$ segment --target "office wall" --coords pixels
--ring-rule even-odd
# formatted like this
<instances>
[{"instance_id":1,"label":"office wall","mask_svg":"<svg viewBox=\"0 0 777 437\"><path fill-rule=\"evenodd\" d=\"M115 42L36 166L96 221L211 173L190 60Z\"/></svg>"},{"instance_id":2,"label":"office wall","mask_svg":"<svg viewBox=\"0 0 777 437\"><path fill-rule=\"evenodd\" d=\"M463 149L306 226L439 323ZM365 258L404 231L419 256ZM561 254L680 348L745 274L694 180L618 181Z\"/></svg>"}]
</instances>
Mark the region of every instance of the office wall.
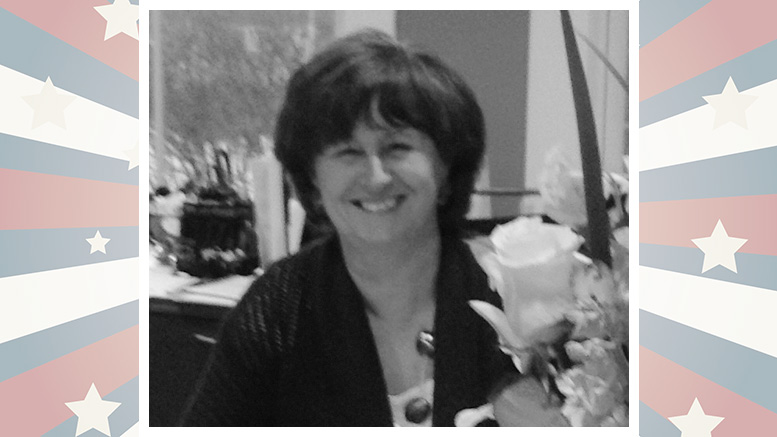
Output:
<instances>
[{"instance_id":1,"label":"office wall","mask_svg":"<svg viewBox=\"0 0 777 437\"><path fill-rule=\"evenodd\" d=\"M380 30L390 35L394 36L396 31L395 20L395 15L396 11L390 10L343 10L334 12L334 28L336 37L341 37L359 30L366 28L371 28Z\"/></svg>"},{"instance_id":2,"label":"office wall","mask_svg":"<svg viewBox=\"0 0 777 437\"><path fill-rule=\"evenodd\" d=\"M560 148L572 163L580 164L580 153L576 118L559 11L533 11L531 18L531 42L529 52L528 94L527 107L527 130L526 183L528 187L537 187L547 151L553 148ZM588 45L578 36L578 43L588 83L597 131L603 170L615 172L623 170L622 156L627 149L627 94ZM577 34L584 36L606 55L619 73L628 78L628 11L571 11L571 17Z\"/></svg>"},{"instance_id":3,"label":"office wall","mask_svg":"<svg viewBox=\"0 0 777 437\"><path fill-rule=\"evenodd\" d=\"M522 189L526 186L524 182L526 122L526 98L527 64L529 37L529 11L396 11L396 35L401 40L407 40L426 47L437 53L465 77L476 93L485 115L487 128L487 141L488 185L492 187ZM494 197L490 199L492 216L512 216L518 213L518 198Z\"/></svg>"}]
</instances>

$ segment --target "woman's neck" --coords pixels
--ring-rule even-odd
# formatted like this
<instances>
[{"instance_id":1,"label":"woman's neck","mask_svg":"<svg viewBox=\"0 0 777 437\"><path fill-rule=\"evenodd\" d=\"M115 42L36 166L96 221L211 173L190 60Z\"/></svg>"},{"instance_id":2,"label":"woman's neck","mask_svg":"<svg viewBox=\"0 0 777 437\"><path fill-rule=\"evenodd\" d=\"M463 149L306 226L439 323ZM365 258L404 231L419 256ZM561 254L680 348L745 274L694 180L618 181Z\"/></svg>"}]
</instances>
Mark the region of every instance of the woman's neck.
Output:
<instances>
[{"instance_id":1,"label":"woman's neck","mask_svg":"<svg viewBox=\"0 0 777 437\"><path fill-rule=\"evenodd\" d=\"M365 243L349 241L345 238L341 238L341 244L346 267L363 296L370 315L386 321L399 323L411 319L419 312L433 311L435 286L440 257L441 243L439 234L433 233L427 237L411 241L398 241L387 243Z\"/></svg>"}]
</instances>

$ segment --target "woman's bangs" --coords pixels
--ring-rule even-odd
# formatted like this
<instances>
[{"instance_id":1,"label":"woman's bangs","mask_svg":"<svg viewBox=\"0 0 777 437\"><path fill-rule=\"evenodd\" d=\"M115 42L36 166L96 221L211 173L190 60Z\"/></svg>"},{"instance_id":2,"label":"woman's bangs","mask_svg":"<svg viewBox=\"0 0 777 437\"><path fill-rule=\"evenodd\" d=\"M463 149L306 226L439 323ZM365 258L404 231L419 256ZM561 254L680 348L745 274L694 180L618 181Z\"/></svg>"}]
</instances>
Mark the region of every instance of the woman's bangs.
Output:
<instances>
[{"instance_id":1,"label":"woman's bangs","mask_svg":"<svg viewBox=\"0 0 777 437\"><path fill-rule=\"evenodd\" d=\"M318 136L330 144L349 139L357 122L361 120L371 127L380 129L391 128L413 128L428 134L436 143L444 139L437 136L451 128L444 122L450 118L439 85L431 78L418 75L404 69L377 69L352 76L350 83L339 83L328 90L327 109L319 113L329 120ZM377 108L373 107L376 101Z\"/></svg>"},{"instance_id":2,"label":"woman's bangs","mask_svg":"<svg viewBox=\"0 0 777 437\"><path fill-rule=\"evenodd\" d=\"M375 90L371 99L378 102L378 113L386 123L395 128L412 127L428 134L436 131L433 115L434 106L427 95L425 95L417 84L408 80L392 80L384 83ZM374 118L374 114L370 114L370 118Z\"/></svg>"},{"instance_id":3,"label":"woman's bangs","mask_svg":"<svg viewBox=\"0 0 777 437\"><path fill-rule=\"evenodd\" d=\"M319 121L315 123L316 129L316 135L324 146L330 145L350 139L357 120L361 118L365 112L369 112L369 96L361 86L347 86L343 84L335 84L326 91L322 102L313 106L318 107L313 116Z\"/></svg>"}]
</instances>

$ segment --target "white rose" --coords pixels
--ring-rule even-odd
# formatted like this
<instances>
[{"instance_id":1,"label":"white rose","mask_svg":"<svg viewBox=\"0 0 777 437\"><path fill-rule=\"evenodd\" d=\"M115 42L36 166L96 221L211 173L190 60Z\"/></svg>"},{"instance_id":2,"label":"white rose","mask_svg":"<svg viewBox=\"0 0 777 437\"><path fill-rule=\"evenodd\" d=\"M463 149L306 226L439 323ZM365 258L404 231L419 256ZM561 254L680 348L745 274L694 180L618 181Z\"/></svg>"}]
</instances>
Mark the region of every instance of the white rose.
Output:
<instances>
[{"instance_id":1,"label":"white rose","mask_svg":"<svg viewBox=\"0 0 777 437\"><path fill-rule=\"evenodd\" d=\"M481 265L488 275L491 283L502 298L507 323L519 344L510 344L517 347L529 345L546 340L545 336L552 335L548 330L564 318L565 314L573 308L575 298L571 285L574 270L579 263L573 255L582 242L582 238L567 227L542 223L541 218L520 218L495 229L490 238L493 252L475 250Z\"/></svg>"}]
</instances>

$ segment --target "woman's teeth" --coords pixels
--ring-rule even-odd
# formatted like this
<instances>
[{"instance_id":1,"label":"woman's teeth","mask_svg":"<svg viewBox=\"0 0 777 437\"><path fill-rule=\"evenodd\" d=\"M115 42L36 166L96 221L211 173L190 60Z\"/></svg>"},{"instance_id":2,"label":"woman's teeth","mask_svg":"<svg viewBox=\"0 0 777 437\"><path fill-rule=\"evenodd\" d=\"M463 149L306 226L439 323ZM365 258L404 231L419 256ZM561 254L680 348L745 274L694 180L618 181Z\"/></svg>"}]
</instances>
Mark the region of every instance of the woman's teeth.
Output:
<instances>
[{"instance_id":1,"label":"woman's teeth","mask_svg":"<svg viewBox=\"0 0 777 437\"><path fill-rule=\"evenodd\" d=\"M369 212L373 213L386 211L395 207L398 203L398 197L394 197L380 202L370 202L358 201L354 202L356 206Z\"/></svg>"}]
</instances>

